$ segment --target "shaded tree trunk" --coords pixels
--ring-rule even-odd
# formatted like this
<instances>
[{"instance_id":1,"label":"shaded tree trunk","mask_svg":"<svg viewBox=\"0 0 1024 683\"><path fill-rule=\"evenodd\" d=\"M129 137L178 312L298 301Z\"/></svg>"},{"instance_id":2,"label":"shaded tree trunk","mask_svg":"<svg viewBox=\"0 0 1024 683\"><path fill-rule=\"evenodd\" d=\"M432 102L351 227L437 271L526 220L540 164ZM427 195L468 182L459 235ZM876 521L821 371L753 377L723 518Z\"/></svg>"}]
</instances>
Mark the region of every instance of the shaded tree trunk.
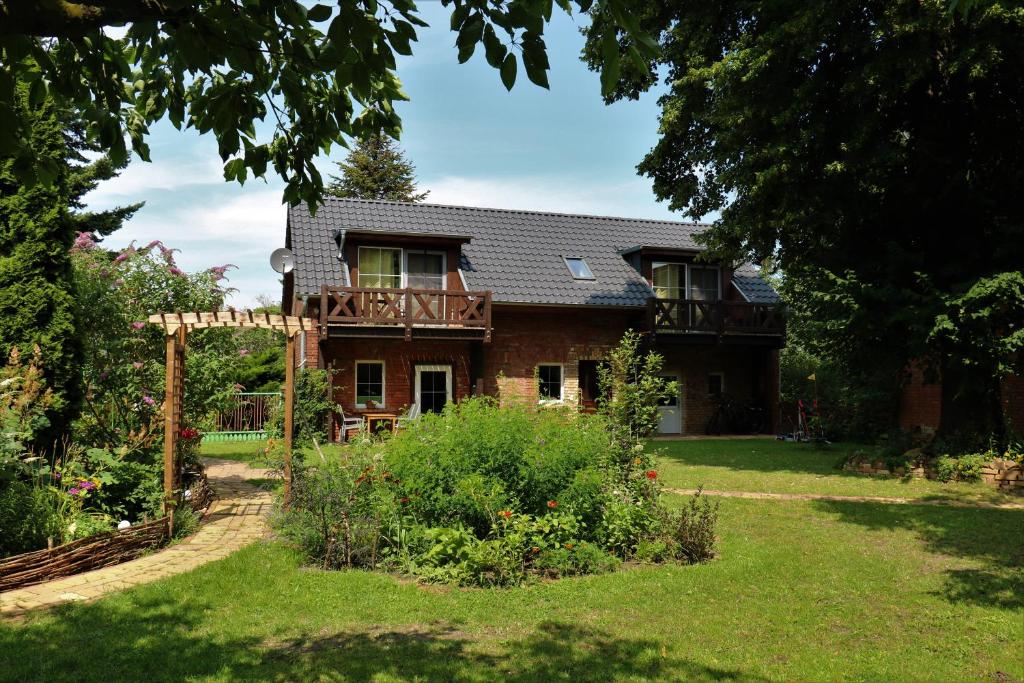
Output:
<instances>
[{"instance_id":1,"label":"shaded tree trunk","mask_svg":"<svg viewBox=\"0 0 1024 683\"><path fill-rule=\"evenodd\" d=\"M1001 386L1000 379L994 369L983 367L968 369L948 355L941 360L941 413L938 436L959 446L975 448L987 447L990 438L994 438L1000 448L1006 443L1006 431L1000 392Z\"/></svg>"}]
</instances>

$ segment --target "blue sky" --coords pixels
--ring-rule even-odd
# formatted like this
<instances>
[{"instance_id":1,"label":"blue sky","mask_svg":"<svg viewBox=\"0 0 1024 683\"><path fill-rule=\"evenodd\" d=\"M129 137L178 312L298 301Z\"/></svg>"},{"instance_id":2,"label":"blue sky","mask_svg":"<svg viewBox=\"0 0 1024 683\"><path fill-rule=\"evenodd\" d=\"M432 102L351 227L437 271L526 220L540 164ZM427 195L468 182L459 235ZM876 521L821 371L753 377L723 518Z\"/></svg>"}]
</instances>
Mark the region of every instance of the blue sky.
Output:
<instances>
[{"instance_id":1,"label":"blue sky","mask_svg":"<svg viewBox=\"0 0 1024 683\"><path fill-rule=\"evenodd\" d=\"M531 84L521 69L514 91L506 92L496 71L486 64L481 48L467 64L458 64L447 11L437 3L421 3L422 16L432 27L420 30L413 57L401 59L398 73L412 101L399 105L404 129L401 144L416 167L421 190L430 190L428 202L653 218L677 218L654 199L649 180L636 175L635 166L657 140L658 89L638 100L607 106L601 101L598 75L589 71L578 57L583 42L576 19L557 11L546 33L550 64L550 92ZM134 160L120 178L106 183L86 198L91 208L100 208L141 200L147 204L126 227L105 241L112 248L159 239L182 250L178 262L190 271L230 262L239 268L228 273L237 292L230 302L239 308L253 305L258 295L280 296L278 277L268 266L269 253L284 242L285 210L281 203L282 183L277 177L247 182L245 186L224 182L214 139L162 123L152 128L152 164ZM346 151L340 146L317 163L323 173L333 172Z\"/></svg>"}]
</instances>

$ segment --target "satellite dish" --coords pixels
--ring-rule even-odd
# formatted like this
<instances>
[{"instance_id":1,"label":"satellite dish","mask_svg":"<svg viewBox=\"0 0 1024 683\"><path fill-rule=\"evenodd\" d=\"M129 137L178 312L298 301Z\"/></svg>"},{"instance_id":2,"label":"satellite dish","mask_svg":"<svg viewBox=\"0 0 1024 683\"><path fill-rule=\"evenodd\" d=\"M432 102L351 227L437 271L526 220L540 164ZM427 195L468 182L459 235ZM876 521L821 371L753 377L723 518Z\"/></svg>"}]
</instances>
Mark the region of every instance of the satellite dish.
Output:
<instances>
[{"instance_id":1,"label":"satellite dish","mask_svg":"<svg viewBox=\"0 0 1024 683\"><path fill-rule=\"evenodd\" d=\"M295 256L293 252L286 248L278 248L270 255L270 263L272 267L276 272L284 274L291 272L294 268L295 264Z\"/></svg>"}]
</instances>

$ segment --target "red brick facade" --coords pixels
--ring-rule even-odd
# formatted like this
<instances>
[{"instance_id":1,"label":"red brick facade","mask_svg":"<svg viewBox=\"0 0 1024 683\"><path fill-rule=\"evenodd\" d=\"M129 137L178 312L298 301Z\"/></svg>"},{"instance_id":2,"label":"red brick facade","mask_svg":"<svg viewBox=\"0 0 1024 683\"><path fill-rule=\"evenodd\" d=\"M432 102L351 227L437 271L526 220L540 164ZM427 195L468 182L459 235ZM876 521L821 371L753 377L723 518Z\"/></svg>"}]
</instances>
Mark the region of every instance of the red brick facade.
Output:
<instances>
[{"instance_id":1,"label":"red brick facade","mask_svg":"<svg viewBox=\"0 0 1024 683\"><path fill-rule=\"evenodd\" d=\"M899 413L899 425L902 429L910 431L921 429L934 430L939 427L942 409L942 382L927 383L922 367L914 363L910 369L910 377L901 394ZM1016 376L1009 376L1003 379L1001 387L1004 414L1011 426L1016 430L1024 430L1024 378Z\"/></svg>"},{"instance_id":2,"label":"red brick facade","mask_svg":"<svg viewBox=\"0 0 1024 683\"><path fill-rule=\"evenodd\" d=\"M335 401L350 415L366 412L356 404L355 371L357 361L384 361L384 406L378 406L388 412L401 413L415 400L415 369L418 364L451 366L453 398L457 401L476 392L491 395L504 402L518 400L537 401L536 369L539 364L561 364L564 402L576 405L580 403L581 362L602 360L628 328L640 329L643 321L642 312L600 309L494 306L492 341L487 344L468 341L405 341L401 339L330 339L319 342L313 334L306 337L305 360L307 367L325 367L332 370ZM665 357L665 374L679 375L682 386L682 433L702 434L717 402L708 392L708 373L722 373L725 393L741 399L758 399L771 408L774 426L778 408L778 351L758 346L678 345L657 347Z\"/></svg>"}]
</instances>

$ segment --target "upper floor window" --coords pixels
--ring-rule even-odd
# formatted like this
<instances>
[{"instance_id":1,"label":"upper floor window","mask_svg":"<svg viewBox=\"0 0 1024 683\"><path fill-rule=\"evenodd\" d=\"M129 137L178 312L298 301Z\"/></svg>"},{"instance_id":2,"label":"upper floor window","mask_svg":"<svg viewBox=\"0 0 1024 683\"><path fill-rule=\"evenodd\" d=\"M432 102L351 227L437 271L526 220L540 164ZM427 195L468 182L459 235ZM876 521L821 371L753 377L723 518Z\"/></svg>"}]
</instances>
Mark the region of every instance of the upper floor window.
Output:
<instances>
[{"instance_id":1,"label":"upper floor window","mask_svg":"<svg viewBox=\"0 0 1024 683\"><path fill-rule=\"evenodd\" d=\"M658 298L667 299L682 299L685 286L685 265L676 263L654 263L652 270L652 285Z\"/></svg>"},{"instance_id":2,"label":"upper floor window","mask_svg":"<svg viewBox=\"0 0 1024 683\"><path fill-rule=\"evenodd\" d=\"M689 299L703 301L718 301L719 297L719 269L715 267L689 265Z\"/></svg>"},{"instance_id":3,"label":"upper floor window","mask_svg":"<svg viewBox=\"0 0 1024 683\"><path fill-rule=\"evenodd\" d=\"M445 289L446 270L445 257L443 252L419 250L406 250L407 286L411 288L424 289Z\"/></svg>"},{"instance_id":4,"label":"upper floor window","mask_svg":"<svg viewBox=\"0 0 1024 683\"><path fill-rule=\"evenodd\" d=\"M579 280L591 280L596 279L585 260L581 257L562 257L565 263L571 273L573 278Z\"/></svg>"},{"instance_id":5,"label":"upper floor window","mask_svg":"<svg viewBox=\"0 0 1024 683\"><path fill-rule=\"evenodd\" d=\"M720 271L718 267L676 263L656 263L652 264L652 285L658 298L669 299L688 299L700 301L717 301L720 297Z\"/></svg>"},{"instance_id":6,"label":"upper floor window","mask_svg":"<svg viewBox=\"0 0 1024 683\"><path fill-rule=\"evenodd\" d=\"M402 250L397 248L377 247L360 247L358 251L358 279L357 286L373 288L402 288Z\"/></svg>"}]
</instances>

